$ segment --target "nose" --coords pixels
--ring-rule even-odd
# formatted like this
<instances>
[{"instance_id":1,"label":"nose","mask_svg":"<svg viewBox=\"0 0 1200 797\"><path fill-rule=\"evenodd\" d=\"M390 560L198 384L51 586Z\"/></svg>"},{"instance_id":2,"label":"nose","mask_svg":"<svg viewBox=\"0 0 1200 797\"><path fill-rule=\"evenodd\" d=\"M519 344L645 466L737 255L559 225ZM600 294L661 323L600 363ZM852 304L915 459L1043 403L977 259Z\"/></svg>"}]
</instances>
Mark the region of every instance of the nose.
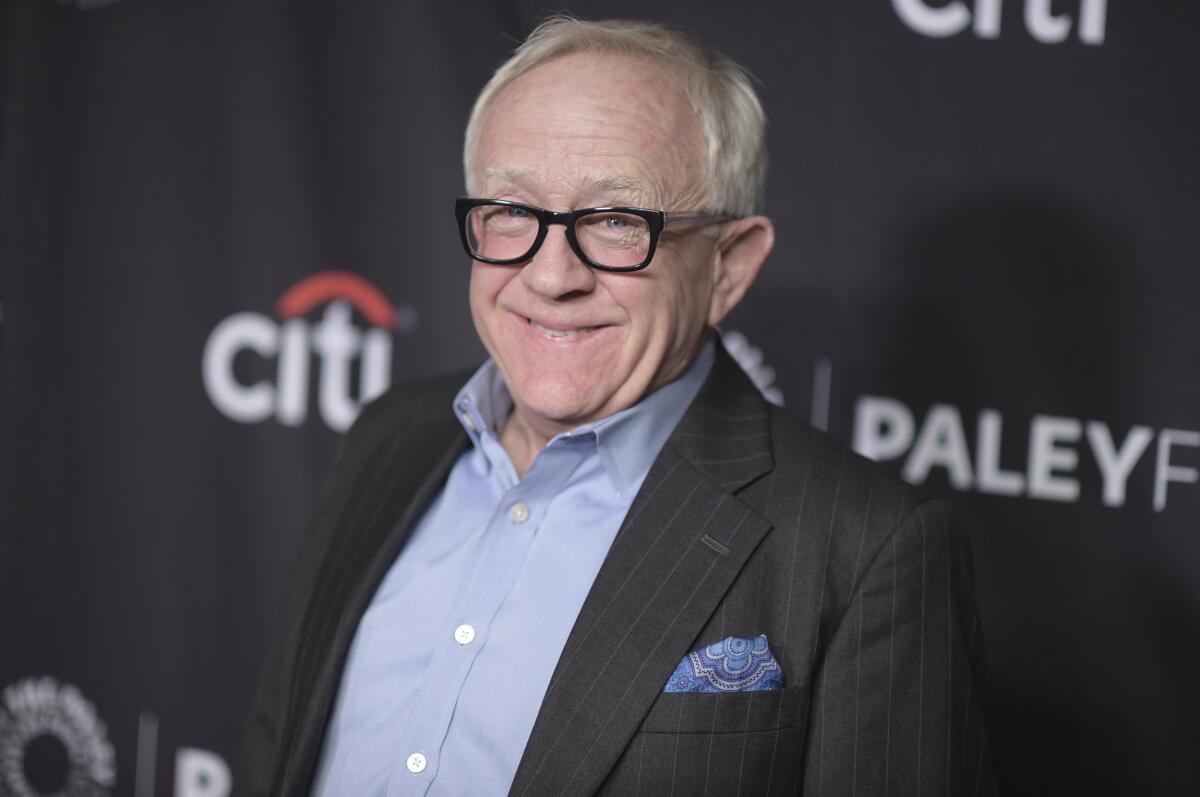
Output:
<instances>
[{"instance_id":1,"label":"nose","mask_svg":"<svg viewBox=\"0 0 1200 797\"><path fill-rule=\"evenodd\" d=\"M529 289L549 299L562 299L577 293L589 293L596 287L596 273L574 253L566 239L566 228L559 225L551 225L541 247L522 269L520 277Z\"/></svg>"}]
</instances>

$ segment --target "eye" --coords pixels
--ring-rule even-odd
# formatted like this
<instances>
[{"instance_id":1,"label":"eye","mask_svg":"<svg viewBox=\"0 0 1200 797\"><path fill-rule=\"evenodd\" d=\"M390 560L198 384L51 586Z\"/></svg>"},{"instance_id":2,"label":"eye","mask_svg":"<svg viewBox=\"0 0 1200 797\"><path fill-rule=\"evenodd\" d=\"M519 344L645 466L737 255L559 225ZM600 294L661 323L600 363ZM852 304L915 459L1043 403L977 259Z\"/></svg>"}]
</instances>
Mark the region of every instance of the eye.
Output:
<instances>
[{"instance_id":1,"label":"eye","mask_svg":"<svg viewBox=\"0 0 1200 797\"><path fill-rule=\"evenodd\" d=\"M629 226L629 224L627 220L619 216L608 216L604 218L605 227L618 229Z\"/></svg>"},{"instance_id":2,"label":"eye","mask_svg":"<svg viewBox=\"0 0 1200 797\"><path fill-rule=\"evenodd\" d=\"M511 218L524 218L529 215L527 211L521 208L508 206L506 208L507 215Z\"/></svg>"}]
</instances>

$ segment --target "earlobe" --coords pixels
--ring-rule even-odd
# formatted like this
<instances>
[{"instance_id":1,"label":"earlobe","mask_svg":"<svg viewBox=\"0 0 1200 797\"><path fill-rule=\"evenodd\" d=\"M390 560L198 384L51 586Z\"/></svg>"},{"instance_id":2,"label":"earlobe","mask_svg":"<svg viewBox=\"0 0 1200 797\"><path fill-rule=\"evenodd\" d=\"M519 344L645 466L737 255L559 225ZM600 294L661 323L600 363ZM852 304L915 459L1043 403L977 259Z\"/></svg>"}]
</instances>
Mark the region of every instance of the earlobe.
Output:
<instances>
[{"instance_id":1,"label":"earlobe","mask_svg":"<svg viewBox=\"0 0 1200 797\"><path fill-rule=\"evenodd\" d=\"M751 216L727 222L717 246L713 266L715 270L708 322L709 326L715 326L738 304L757 276L761 267L774 245L774 228L770 219L764 216Z\"/></svg>"}]
</instances>

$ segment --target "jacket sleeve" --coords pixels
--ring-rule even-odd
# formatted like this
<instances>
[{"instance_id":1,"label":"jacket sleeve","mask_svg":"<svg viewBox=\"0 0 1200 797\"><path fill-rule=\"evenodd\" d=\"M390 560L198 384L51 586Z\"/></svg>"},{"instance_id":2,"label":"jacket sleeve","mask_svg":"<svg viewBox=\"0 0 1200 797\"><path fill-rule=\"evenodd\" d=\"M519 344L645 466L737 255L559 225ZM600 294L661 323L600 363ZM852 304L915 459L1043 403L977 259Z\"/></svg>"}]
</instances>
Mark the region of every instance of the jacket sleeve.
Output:
<instances>
[{"instance_id":1,"label":"jacket sleeve","mask_svg":"<svg viewBox=\"0 0 1200 797\"><path fill-rule=\"evenodd\" d=\"M258 684L244 725L236 769L234 775L233 794L248 797L265 797L269 792L277 754L276 748L283 704L286 698L286 684L288 679L281 671L283 667L283 645L274 645L271 650L259 674Z\"/></svg>"},{"instance_id":2,"label":"jacket sleeve","mask_svg":"<svg viewBox=\"0 0 1200 797\"><path fill-rule=\"evenodd\" d=\"M918 505L884 542L864 569L841 620L831 630L815 680L805 756L803 794L973 795L994 793L991 758L979 698L982 646L966 532L945 503L932 502Z\"/></svg>"},{"instance_id":3,"label":"jacket sleeve","mask_svg":"<svg viewBox=\"0 0 1200 797\"><path fill-rule=\"evenodd\" d=\"M354 482L368 465L370 458L387 434L387 425L380 420L398 399L393 392L367 406L343 439L331 473L316 504L316 510L306 529L299 554L289 572L288 583L293 585L277 624L286 632L274 634L258 675L257 689L244 722L232 793L241 797L270 795L284 751L280 749L282 731L286 721L293 688L295 657L300 644L302 612L312 583L330 539L330 531L334 526Z\"/></svg>"},{"instance_id":4,"label":"jacket sleeve","mask_svg":"<svg viewBox=\"0 0 1200 797\"><path fill-rule=\"evenodd\" d=\"M244 722L237 767L234 774L233 794L242 797L263 797L271 793L272 784L283 752L279 747L293 681L295 658L299 643L301 614L304 606L305 586L310 584L321 554L324 532L333 522L346 489L345 485L354 455L347 437L343 442L332 474L327 480L314 516L308 525L300 552L292 566L286 583L294 585L287 595L276 626L286 630L271 634L266 654L258 672L257 687Z\"/></svg>"}]
</instances>

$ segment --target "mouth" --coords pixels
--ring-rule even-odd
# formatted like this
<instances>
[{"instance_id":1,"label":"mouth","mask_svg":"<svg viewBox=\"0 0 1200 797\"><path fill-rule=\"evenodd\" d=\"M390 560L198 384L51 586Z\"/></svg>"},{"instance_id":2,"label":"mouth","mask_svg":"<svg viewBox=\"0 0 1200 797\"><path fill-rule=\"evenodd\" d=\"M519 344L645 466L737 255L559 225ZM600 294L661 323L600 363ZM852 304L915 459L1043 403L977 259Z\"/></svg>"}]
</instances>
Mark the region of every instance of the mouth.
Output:
<instances>
[{"instance_id":1,"label":"mouth","mask_svg":"<svg viewBox=\"0 0 1200 797\"><path fill-rule=\"evenodd\" d=\"M600 328L599 326L577 327L564 329L560 329L547 326L537 322L530 318L525 317L525 319L532 328L548 338L555 339L563 339L575 337L594 331Z\"/></svg>"}]
</instances>

